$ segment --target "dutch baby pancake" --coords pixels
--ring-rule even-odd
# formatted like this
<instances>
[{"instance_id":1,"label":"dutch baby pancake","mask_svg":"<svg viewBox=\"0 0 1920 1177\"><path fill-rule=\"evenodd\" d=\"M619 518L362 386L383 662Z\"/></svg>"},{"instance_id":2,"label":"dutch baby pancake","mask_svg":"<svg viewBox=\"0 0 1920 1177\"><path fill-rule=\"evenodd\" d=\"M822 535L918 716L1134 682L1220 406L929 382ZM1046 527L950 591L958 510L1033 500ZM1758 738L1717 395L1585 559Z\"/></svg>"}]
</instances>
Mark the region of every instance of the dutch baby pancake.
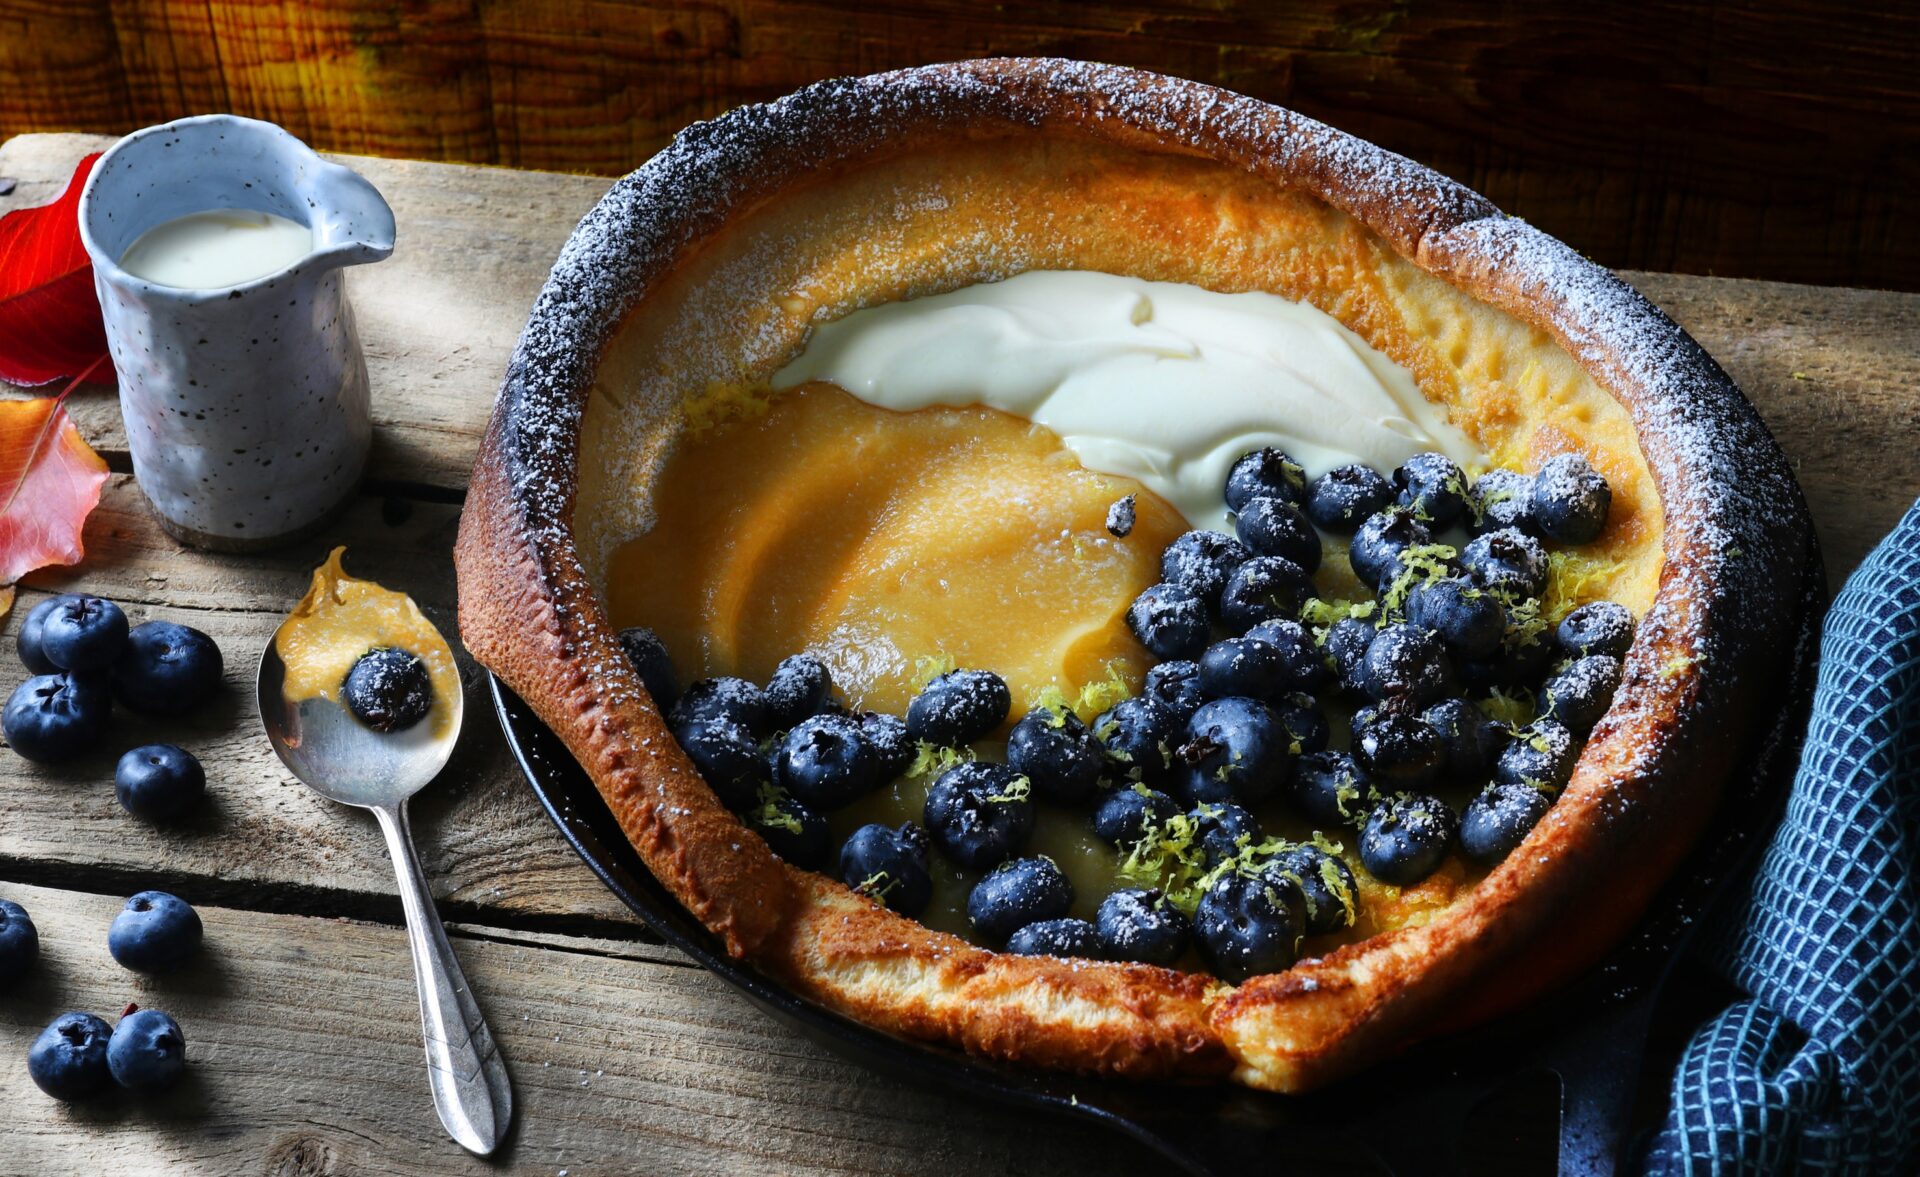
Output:
<instances>
[{"instance_id":1,"label":"dutch baby pancake","mask_svg":"<svg viewBox=\"0 0 1920 1177\"><path fill-rule=\"evenodd\" d=\"M1303 1090L1542 991L1598 957L1627 930L1693 842L1784 685L1766 670L1799 632L1812 530L1786 462L1747 402L1692 340L1613 275L1438 174L1288 111L1193 82L1067 61L997 59L828 82L697 125L609 192L568 241L521 337L476 467L456 549L464 642L568 744L650 871L736 956L821 1004L881 1029L1032 1066Z\"/></svg>"}]
</instances>

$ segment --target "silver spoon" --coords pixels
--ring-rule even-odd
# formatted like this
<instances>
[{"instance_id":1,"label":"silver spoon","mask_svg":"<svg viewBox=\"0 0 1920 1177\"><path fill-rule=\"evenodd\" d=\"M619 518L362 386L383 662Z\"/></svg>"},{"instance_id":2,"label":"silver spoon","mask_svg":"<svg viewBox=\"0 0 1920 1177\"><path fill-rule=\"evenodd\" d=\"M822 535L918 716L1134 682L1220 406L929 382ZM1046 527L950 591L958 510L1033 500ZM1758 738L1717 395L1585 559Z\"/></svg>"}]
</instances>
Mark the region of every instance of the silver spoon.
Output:
<instances>
[{"instance_id":1,"label":"silver spoon","mask_svg":"<svg viewBox=\"0 0 1920 1177\"><path fill-rule=\"evenodd\" d=\"M379 734L363 726L337 702L320 697L289 705L283 694L285 667L277 651L279 630L264 650L257 673L257 701L262 724L279 757L299 780L332 801L371 810L381 829L396 870L416 978L433 1102L442 1124L456 1143L482 1157L495 1151L512 1119L512 1093L505 1065L446 936L416 852L405 808L408 799L431 781L448 761L460 729L462 698L454 693L451 720L438 735L427 720L401 732Z\"/></svg>"}]
</instances>

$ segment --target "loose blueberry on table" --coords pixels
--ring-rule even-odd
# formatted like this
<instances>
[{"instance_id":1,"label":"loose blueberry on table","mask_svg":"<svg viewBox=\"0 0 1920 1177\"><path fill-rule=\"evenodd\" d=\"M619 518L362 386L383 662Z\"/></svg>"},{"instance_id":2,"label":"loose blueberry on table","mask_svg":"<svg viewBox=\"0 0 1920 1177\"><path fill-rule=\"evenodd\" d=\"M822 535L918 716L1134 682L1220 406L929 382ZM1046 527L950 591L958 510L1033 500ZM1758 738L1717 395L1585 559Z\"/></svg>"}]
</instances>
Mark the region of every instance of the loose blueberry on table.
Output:
<instances>
[{"instance_id":1,"label":"loose blueberry on table","mask_svg":"<svg viewBox=\"0 0 1920 1177\"><path fill-rule=\"evenodd\" d=\"M763 687L742 678L703 678L682 691L664 645L650 630L623 630L620 643L694 764L721 798L789 862L815 870L832 863L848 887L909 917L927 912L938 879L959 881L968 933L1007 952L1207 968L1230 983L1289 967L1302 955L1376 928L1368 909L1436 876L1467 883L1517 850L1568 785L1584 739L1610 705L1634 637L1632 613L1611 601L1578 601L1579 584L1561 579L1562 552L1604 533L1611 489L1579 454L1550 457L1535 474L1491 468L1472 476L1442 454L1417 454L1388 473L1350 464L1310 479L1286 453L1265 448L1234 463L1223 490L1234 533L1189 530L1160 552L1159 577L1124 612L1127 627L1152 660L1131 698L1093 692L1025 701L1017 717L1008 684L988 668L950 668L929 678L901 716L846 710L824 659L805 651L782 660ZM1035 833L1076 821L1113 871L1085 877L1049 856L1070 843ZM902 804L924 796L913 823L862 821L877 794ZM1315 581L1341 585L1350 567L1359 599L1338 600Z\"/></svg>"},{"instance_id":2,"label":"loose blueberry on table","mask_svg":"<svg viewBox=\"0 0 1920 1177\"><path fill-rule=\"evenodd\" d=\"M125 647L112 671L114 694L125 707L142 714L159 717L181 716L201 705L219 689L225 668L219 647L207 634L191 627L163 620L149 620L131 628Z\"/></svg>"},{"instance_id":3,"label":"loose blueberry on table","mask_svg":"<svg viewBox=\"0 0 1920 1177\"><path fill-rule=\"evenodd\" d=\"M155 744L134 748L122 755L116 766L114 778L116 796L123 808L136 817L151 821L165 821L177 818L194 808L205 794L206 778L202 764L191 753L171 744Z\"/></svg>"},{"instance_id":4,"label":"loose blueberry on table","mask_svg":"<svg viewBox=\"0 0 1920 1177\"><path fill-rule=\"evenodd\" d=\"M123 967L143 973L162 973L174 970L187 961L199 947L203 933L202 923L196 911L184 901L166 892L146 891L130 897L110 926L108 937L109 952Z\"/></svg>"},{"instance_id":5,"label":"loose blueberry on table","mask_svg":"<svg viewBox=\"0 0 1920 1177\"><path fill-rule=\"evenodd\" d=\"M36 762L53 763L68 760L94 748L106 731L112 704L102 677L87 672L62 672L31 677L14 690L0 719L7 742L20 755Z\"/></svg>"},{"instance_id":6,"label":"loose blueberry on table","mask_svg":"<svg viewBox=\"0 0 1920 1177\"><path fill-rule=\"evenodd\" d=\"M9 900L0 900L0 985L10 984L26 973L38 957L39 939L36 927L26 910L17 903Z\"/></svg>"},{"instance_id":7,"label":"loose blueberry on table","mask_svg":"<svg viewBox=\"0 0 1920 1177\"><path fill-rule=\"evenodd\" d=\"M113 1082L108 1060L108 1047L112 1031L105 1021L95 1015L82 1012L68 1012L55 1019L34 1040L28 1054L29 1075L42 1090L56 1099L71 1101L91 1096L108 1087Z\"/></svg>"},{"instance_id":8,"label":"loose blueberry on table","mask_svg":"<svg viewBox=\"0 0 1920 1177\"><path fill-rule=\"evenodd\" d=\"M185 1038L175 1020L164 1012L148 1009L130 1009L113 1028L107 1044L106 1059L112 1079L122 1087L134 1090L156 1090L171 1085L185 1070Z\"/></svg>"}]
</instances>

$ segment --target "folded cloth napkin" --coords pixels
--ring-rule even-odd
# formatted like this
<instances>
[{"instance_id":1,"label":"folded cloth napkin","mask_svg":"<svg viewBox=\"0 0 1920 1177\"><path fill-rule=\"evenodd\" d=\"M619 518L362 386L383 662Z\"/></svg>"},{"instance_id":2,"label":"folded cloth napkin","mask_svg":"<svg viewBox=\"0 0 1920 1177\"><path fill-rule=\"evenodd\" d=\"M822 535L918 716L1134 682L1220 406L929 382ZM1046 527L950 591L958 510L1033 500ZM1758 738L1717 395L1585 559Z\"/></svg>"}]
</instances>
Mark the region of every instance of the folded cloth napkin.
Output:
<instances>
[{"instance_id":1,"label":"folded cloth napkin","mask_svg":"<svg viewBox=\"0 0 1920 1177\"><path fill-rule=\"evenodd\" d=\"M1913 1173L1920 1162L1920 840L1920 502L1849 578L1826 618L1810 726L1788 808L1749 889L1736 895L1720 926L1729 930L1707 950L1726 977L1749 995L1697 1030L1675 1071L1667 1120L1646 1154L1646 1170L1654 1174Z\"/></svg>"}]
</instances>

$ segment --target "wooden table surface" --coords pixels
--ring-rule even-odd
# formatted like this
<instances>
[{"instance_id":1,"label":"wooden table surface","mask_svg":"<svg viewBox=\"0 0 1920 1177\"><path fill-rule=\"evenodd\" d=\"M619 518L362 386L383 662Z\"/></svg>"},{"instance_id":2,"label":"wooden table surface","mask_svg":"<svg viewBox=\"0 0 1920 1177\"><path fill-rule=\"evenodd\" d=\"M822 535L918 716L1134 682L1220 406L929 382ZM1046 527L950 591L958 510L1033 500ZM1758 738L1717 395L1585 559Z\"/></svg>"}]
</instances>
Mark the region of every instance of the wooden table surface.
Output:
<instances>
[{"instance_id":1,"label":"wooden table surface","mask_svg":"<svg viewBox=\"0 0 1920 1177\"><path fill-rule=\"evenodd\" d=\"M473 665L466 664L470 721L455 761L413 806L420 848L454 941L503 1047L516 1086L517 1127L493 1163L470 1158L441 1134L427 1097L411 973L388 861L371 820L323 801L290 779L259 735L249 702L252 666L330 544L347 543L350 571L411 592L449 636L454 633L450 548L469 465L523 316L569 229L608 185L605 179L352 157L395 207L400 243L391 261L353 271L350 283L372 374L377 439L366 489L326 538L263 556L216 556L180 548L156 527L132 478L118 409L108 388L78 391L70 403L84 433L116 471L87 529L84 565L30 575L4 631L0 692L26 676L10 655L19 618L48 593L81 589L120 601L134 621L169 617L207 630L226 652L229 691L189 722L154 726L119 715L111 746L73 765L44 769L0 752L0 894L27 906L43 934L42 964L0 1001L0 1173L929 1173L1165 1172L1137 1148L1089 1129L898 1087L802 1041L642 930L561 841L510 764ZM1693 333L1749 393L1795 463L1813 509L1835 585L1920 492L1920 296L1635 272L1625 276ZM130 1000L173 1012L189 1038L189 1080L160 1099L62 1106L33 1088L20 1061L36 1031L64 1008L115 1014ZM147 980L116 967L105 950L105 929L126 894L156 886L195 903L207 922L207 950L186 973ZM130 819L113 800L111 768L120 750L156 738L189 746L208 768L211 804L182 826L154 827ZM0 211L50 200L97 137L31 134L0 145L0 175L18 182Z\"/></svg>"}]
</instances>

